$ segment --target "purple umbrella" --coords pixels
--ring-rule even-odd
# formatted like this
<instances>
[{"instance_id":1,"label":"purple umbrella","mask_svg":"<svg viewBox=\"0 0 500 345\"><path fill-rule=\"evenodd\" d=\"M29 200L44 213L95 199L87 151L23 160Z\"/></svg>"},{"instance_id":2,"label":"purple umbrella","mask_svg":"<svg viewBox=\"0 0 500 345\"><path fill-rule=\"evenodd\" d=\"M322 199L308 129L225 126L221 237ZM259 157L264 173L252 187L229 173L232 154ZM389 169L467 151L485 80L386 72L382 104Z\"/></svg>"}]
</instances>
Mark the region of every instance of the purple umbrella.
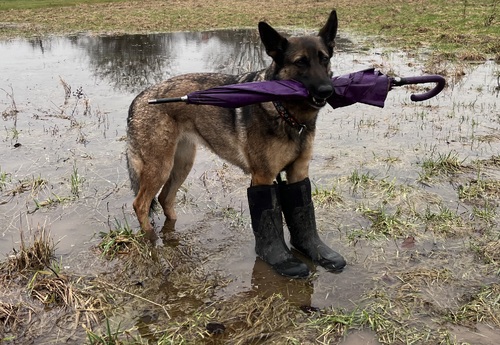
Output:
<instances>
[{"instance_id":1,"label":"purple umbrella","mask_svg":"<svg viewBox=\"0 0 500 345\"><path fill-rule=\"evenodd\" d=\"M393 78L376 71L373 68L345 75L332 77L332 84L335 92L326 101L334 108L347 106L358 102L383 108L388 92L395 86L400 86L409 84L438 83L433 89L425 93L411 96L411 101L422 101L436 96L445 87L445 78L436 75L402 78L397 77ZM185 96L173 98L164 98L149 100L150 104L177 102L185 102L189 104L201 104L218 106L228 108L237 108L252 104L264 102L308 98L308 92L301 82L290 80L274 80L272 81L254 82L225 85L205 90L192 92Z\"/></svg>"},{"instance_id":2,"label":"purple umbrella","mask_svg":"<svg viewBox=\"0 0 500 345\"><path fill-rule=\"evenodd\" d=\"M308 97L308 92L302 83L294 80L271 80L273 81L251 82L225 85L204 90L192 92L185 96L174 98L164 98L149 100L149 104L154 104L186 101L187 104L198 104L211 105L228 108L237 108L252 104L273 101L297 99L303 99Z\"/></svg>"}]
</instances>

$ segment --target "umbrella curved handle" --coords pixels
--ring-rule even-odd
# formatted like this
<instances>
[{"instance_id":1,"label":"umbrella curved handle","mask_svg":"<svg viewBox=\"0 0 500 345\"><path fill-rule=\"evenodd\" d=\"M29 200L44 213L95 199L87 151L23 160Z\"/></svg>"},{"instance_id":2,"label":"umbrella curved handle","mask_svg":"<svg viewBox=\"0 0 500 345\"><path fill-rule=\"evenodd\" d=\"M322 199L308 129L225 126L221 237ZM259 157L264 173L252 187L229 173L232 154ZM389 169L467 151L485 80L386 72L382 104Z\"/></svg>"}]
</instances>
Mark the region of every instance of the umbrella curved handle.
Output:
<instances>
[{"instance_id":1,"label":"umbrella curved handle","mask_svg":"<svg viewBox=\"0 0 500 345\"><path fill-rule=\"evenodd\" d=\"M391 78L391 86L398 86L414 84L432 83L436 83L435 87L429 91L421 94L412 94L410 98L413 102L422 101L432 98L441 92L444 88L446 84L446 80L442 76L438 75L428 75L426 76L407 77L403 78L397 77Z\"/></svg>"}]
</instances>

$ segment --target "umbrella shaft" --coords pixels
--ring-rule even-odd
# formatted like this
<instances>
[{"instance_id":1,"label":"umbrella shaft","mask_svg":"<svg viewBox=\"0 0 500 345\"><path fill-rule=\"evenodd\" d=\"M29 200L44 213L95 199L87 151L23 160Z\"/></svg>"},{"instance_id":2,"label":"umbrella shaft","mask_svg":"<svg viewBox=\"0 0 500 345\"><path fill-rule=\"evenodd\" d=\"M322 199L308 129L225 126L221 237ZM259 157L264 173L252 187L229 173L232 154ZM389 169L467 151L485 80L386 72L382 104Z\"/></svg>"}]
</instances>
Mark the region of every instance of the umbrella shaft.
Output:
<instances>
[{"instance_id":1,"label":"umbrella shaft","mask_svg":"<svg viewBox=\"0 0 500 345\"><path fill-rule=\"evenodd\" d=\"M186 96L182 96L184 97L167 98L163 98L155 99L148 100L148 103L151 104L171 103L176 102L186 102L188 101L188 97Z\"/></svg>"}]
</instances>

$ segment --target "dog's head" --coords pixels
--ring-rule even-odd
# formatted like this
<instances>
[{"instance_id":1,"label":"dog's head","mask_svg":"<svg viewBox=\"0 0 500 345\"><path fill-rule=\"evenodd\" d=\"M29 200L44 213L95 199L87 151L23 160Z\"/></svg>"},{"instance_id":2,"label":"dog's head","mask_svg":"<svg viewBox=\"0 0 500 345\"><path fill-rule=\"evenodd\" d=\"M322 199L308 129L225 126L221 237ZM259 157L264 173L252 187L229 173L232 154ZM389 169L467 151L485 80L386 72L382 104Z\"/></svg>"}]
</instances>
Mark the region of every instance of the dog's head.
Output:
<instances>
[{"instance_id":1,"label":"dog's head","mask_svg":"<svg viewBox=\"0 0 500 345\"><path fill-rule=\"evenodd\" d=\"M336 12L334 9L330 14L326 23L317 36L303 36L286 38L280 34L268 24L264 22L260 22L258 26L261 39L265 47L267 54L273 59L274 69L274 79L293 79L303 83L306 87L310 96L309 101L310 105L316 108L320 108L326 104L326 99L333 93L333 89L331 81L331 67L330 60L333 54L334 40L336 36L338 23Z\"/></svg>"}]
</instances>

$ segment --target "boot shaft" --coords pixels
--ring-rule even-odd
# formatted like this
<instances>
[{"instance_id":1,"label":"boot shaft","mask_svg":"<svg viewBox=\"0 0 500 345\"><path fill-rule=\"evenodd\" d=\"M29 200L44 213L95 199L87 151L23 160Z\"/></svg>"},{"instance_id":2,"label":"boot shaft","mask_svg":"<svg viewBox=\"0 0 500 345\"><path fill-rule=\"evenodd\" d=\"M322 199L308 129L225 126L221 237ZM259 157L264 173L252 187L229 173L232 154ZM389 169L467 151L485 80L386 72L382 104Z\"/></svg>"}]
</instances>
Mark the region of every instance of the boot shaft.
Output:
<instances>
[{"instance_id":1,"label":"boot shaft","mask_svg":"<svg viewBox=\"0 0 500 345\"><path fill-rule=\"evenodd\" d=\"M306 277L310 273L308 267L302 262L293 256L285 242L283 228L283 218L280 205L279 191L277 185L263 185L248 188L247 193L252 223L252 226L255 237L255 250L258 256L267 263L271 265L279 274L290 277Z\"/></svg>"},{"instance_id":2,"label":"boot shaft","mask_svg":"<svg viewBox=\"0 0 500 345\"><path fill-rule=\"evenodd\" d=\"M278 185L261 185L259 186L252 186L247 189L247 194L253 230L257 233L259 231L261 220L265 215L270 216L280 222L282 222L282 217L279 196Z\"/></svg>"},{"instance_id":3,"label":"boot shaft","mask_svg":"<svg viewBox=\"0 0 500 345\"><path fill-rule=\"evenodd\" d=\"M308 206L312 203L311 191L311 184L309 178L305 178L304 180L294 183L290 184L282 183L279 184L279 190L281 205L283 209L284 213L291 212L297 207L301 207Z\"/></svg>"},{"instance_id":4,"label":"boot shaft","mask_svg":"<svg viewBox=\"0 0 500 345\"><path fill-rule=\"evenodd\" d=\"M290 184L280 183L279 188L281 204L285 218L291 237L291 244L298 250L310 257L314 261L328 270L333 271L341 270L346 264L345 260L341 255L334 251L320 239L316 224L314 207L311 194L311 184L309 178L303 179L305 180Z\"/></svg>"}]
</instances>

